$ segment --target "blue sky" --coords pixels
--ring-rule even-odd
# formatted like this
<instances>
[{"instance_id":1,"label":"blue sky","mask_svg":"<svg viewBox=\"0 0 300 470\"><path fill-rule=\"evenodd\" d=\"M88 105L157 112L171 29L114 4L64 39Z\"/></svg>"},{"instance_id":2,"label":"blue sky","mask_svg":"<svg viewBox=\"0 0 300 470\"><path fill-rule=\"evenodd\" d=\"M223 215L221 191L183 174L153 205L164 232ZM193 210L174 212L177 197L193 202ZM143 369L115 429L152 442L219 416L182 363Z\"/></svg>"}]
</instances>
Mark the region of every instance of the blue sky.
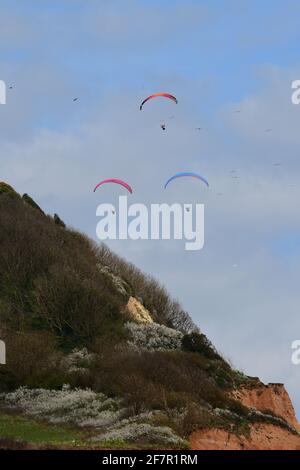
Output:
<instances>
[{"instance_id":1,"label":"blue sky","mask_svg":"<svg viewBox=\"0 0 300 470\"><path fill-rule=\"evenodd\" d=\"M237 367L266 381L285 382L300 413L300 368L290 365L291 343L300 336L298 280L300 275L299 220L299 184L300 108L291 104L291 81L300 78L299 41L299 23L300 5L296 0L151 1L135 0L48 0L0 0L0 78L14 86L8 93L7 105L0 107L1 138L0 143L1 178L21 192L28 192L50 213L58 212L67 223L95 237L97 200L90 190L103 177L122 177L129 180L136 190L133 199L142 202L162 202L165 198L196 202L200 198L194 185L180 186L180 194L170 192L167 197L160 187L166 178L178 170L200 171L209 181L211 190L200 195L206 207L205 248L197 254L185 253L181 244L114 242L110 247L158 278L183 305L213 342ZM149 107L142 115L138 109L141 99L149 93L162 90L174 93L178 98L178 105L162 104ZM175 114L165 134L160 131L159 122L170 114ZM117 194L107 187L102 194L114 202ZM240 178L234 181L230 169L235 169ZM195 131L197 126L204 127L200 134ZM272 133L263 132L272 127Z\"/></svg>"},{"instance_id":2,"label":"blue sky","mask_svg":"<svg viewBox=\"0 0 300 470\"><path fill-rule=\"evenodd\" d=\"M215 104L242 99L248 93L255 92L260 86L260 66L273 65L287 67L297 64L299 51L297 41L299 35L297 18L300 8L296 1L245 1L241 7L238 1L163 1L130 1L125 4L120 1L44 1L40 4L36 1L5 1L0 1L4 12L1 22L6 22L6 17L17 30L7 34L0 42L1 59L17 67L28 64L31 60L52 64L67 75L74 85L81 89L88 87L92 101L91 90L99 96L104 86L112 89L129 87L150 89L163 74L190 77L200 80L210 79L214 88ZM27 41L18 42L18 26L21 22L27 30ZM7 72L7 80L17 81L11 66ZM190 10L185 21L180 19L181 12ZM112 26L108 25L101 33L102 22L110 21ZM152 37L152 28L157 35ZM114 15L118 17L114 24ZM99 26L97 31L97 17Z\"/></svg>"}]
</instances>

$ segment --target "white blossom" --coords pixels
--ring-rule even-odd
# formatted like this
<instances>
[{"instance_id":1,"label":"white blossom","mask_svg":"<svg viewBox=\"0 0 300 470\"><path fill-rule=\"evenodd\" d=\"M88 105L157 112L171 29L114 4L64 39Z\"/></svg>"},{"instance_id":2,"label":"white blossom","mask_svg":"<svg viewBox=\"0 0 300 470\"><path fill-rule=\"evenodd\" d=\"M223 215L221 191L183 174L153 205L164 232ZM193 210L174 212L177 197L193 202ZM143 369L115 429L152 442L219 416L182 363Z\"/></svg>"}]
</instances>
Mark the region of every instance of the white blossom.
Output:
<instances>
[{"instance_id":1,"label":"white blossom","mask_svg":"<svg viewBox=\"0 0 300 470\"><path fill-rule=\"evenodd\" d=\"M105 441L120 440L128 442L137 442L142 440L152 444L157 444L174 445L180 447L185 447L186 442L178 436L168 427L156 426L146 423L132 423L109 431L96 438L92 439L95 440L105 442Z\"/></svg>"},{"instance_id":2,"label":"white blossom","mask_svg":"<svg viewBox=\"0 0 300 470\"><path fill-rule=\"evenodd\" d=\"M185 442L168 427L154 426L151 421L160 411L156 410L148 411L124 418L128 412L127 408L122 408L122 400L109 398L101 393L96 393L89 389L71 389L69 385L64 385L62 390L30 389L22 387L11 393L5 394L0 394L0 404L7 408L16 409L36 419L42 419L53 424L70 424L82 427L90 427L97 431L97 436L90 439L103 442L116 439L131 442L140 440L150 443L158 443L162 445L186 446Z\"/></svg>"},{"instance_id":3,"label":"white blossom","mask_svg":"<svg viewBox=\"0 0 300 470\"><path fill-rule=\"evenodd\" d=\"M0 396L2 403L6 406L19 409L26 414L37 418L41 418L53 423L69 423L84 427L89 426L99 428L110 425L121 419L124 413L120 406L120 400L108 398L103 394L94 392L88 389L79 389L71 390L68 386L64 386L61 390L29 389L25 387L20 388L14 392Z\"/></svg>"},{"instance_id":4,"label":"white blossom","mask_svg":"<svg viewBox=\"0 0 300 470\"><path fill-rule=\"evenodd\" d=\"M68 373L79 372L84 373L88 371L88 368L96 355L88 352L87 348L78 349L80 348L75 348L70 354L63 358L62 363L61 361L61 366L66 369Z\"/></svg>"},{"instance_id":5,"label":"white blossom","mask_svg":"<svg viewBox=\"0 0 300 470\"><path fill-rule=\"evenodd\" d=\"M138 349L143 349L151 351L158 350L162 351L167 350L174 350L181 349L181 342L183 335L181 332L156 323L143 324L139 324L132 322L127 322L126 327L130 333L129 345Z\"/></svg>"}]
</instances>

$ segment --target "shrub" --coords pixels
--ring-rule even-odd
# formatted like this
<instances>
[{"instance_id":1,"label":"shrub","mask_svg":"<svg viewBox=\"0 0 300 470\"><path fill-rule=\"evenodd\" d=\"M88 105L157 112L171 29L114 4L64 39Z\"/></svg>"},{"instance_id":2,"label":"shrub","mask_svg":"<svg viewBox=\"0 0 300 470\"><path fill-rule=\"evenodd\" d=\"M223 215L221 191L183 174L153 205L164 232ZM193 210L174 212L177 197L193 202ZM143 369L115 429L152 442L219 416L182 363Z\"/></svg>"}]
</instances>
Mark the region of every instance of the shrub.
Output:
<instances>
[{"instance_id":1,"label":"shrub","mask_svg":"<svg viewBox=\"0 0 300 470\"><path fill-rule=\"evenodd\" d=\"M45 215L44 213L38 204L26 193L22 196L23 201L32 207L37 210L44 215Z\"/></svg>"},{"instance_id":2,"label":"shrub","mask_svg":"<svg viewBox=\"0 0 300 470\"><path fill-rule=\"evenodd\" d=\"M37 418L44 419L53 424L71 424L83 427L92 427L99 428L106 427L121 419L123 415L119 405L119 401L110 399L102 394L97 394L88 389L84 390L80 389L71 390L68 386L64 386L61 390L49 390L39 389L31 390L25 387L20 388L14 392L1 396L1 402L7 407L16 408L21 410L28 415Z\"/></svg>"},{"instance_id":3,"label":"shrub","mask_svg":"<svg viewBox=\"0 0 300 470\"><path fill-rule=\"evenodd\" d=\"M61 219L58 215L58 214L55 213L53 219L55 224L63 228L66 228L66 225Z\"/></svg>"},{"instance_id":4,"label":"shrub","mask_svg":"<svg viewBox=\"0 0 300 470\"><path fill-rule=\"evenodd\" d=\"M7 195L15 197L18 197L18 195L14 189L8 184L4 182L0 182L0 195Z\"/></svg>"},{"instance_id":5,"label":"shrub","mask_svg":"<svg viewBox=\"0 0 300 470\"><path fill-rule=\"evenodd\" d=\"M206 428L213 427L218 425L218 420L214 416L214 415L211 411L195 402L188 403L188 405L184 413L183 417L181 421L181 434L186 437L190 436L193 432L197 431L202 428Z\"/></svg>"},{"instance_id":6,"label":"shrub","mask_svg":"<svg viewBox=\"0 0 300 470\"><path fill-rule=\"evenodd\" d=\"M55 339L51 334L44 332L25 333L8 334L4 337L7 345L7 365L1 369L1 389L16 387L20 384L34 386L38 385L42 382L45 387L48 383L50 387L61 385L57 368L61 356L57 352Z\"/></svg>"},{"instance_id":7,"label":"shrub","mask_svg":"<svg viewBox=\"0 0 300 470\"><path fill-rule=\"evenodd\" d=\"M146 443L169 446L169 445L176 446L180 448L187 448L187 443L173 432L169 427L156 427L150 424L144 423L134 423L109 431L93 440L99 440L103 443L113 441L119 441L139 443Z\"/></svg>"},{"instance_id":8,"label":"shrub","mask_svg":"<svg viewBox=\"0 0 300 470\"><path fill-rule=\"evenodd\" d=\"M80 233L70 230L61 230L60 226L55 225L52 218L46 217L39 211L23 203L22 199L14 192L18 197L10 198L10 191L14 191L2 185L0 201L0 322L7 328L16 331L23 331L30 329L47 329L59 336L67 347L72 348L81 344L91 344L98 335L104 337L114 328L115 318L118 325L114 332L117 339L120 332L119 311L124 302L123 298L97 269L97 250L94 244Z\"/></svg>"},{"instance_id":9,"label":"shrub","mask_svg":"<svg viewBox=\"0 0 300 470\"><path fill-rule=\"evenodd\" d=\"M194 353L185 353L181 351L156 351L152 352L146 351L136 352L132 350L118 349L102 355L92 371L95 378L94 388L110 396L123 396L127 406L132 408L135 413L148 409L156 409L165 410L184 407L192 400L201 404L209 403L214 407L226 407L228 402L227 395L214 383L209 372L210 363L206 358Z\"/></svg>"},{"instance_id":10,"label":"shrub","mask_svg":"<svg viewBox=\"0 0 300 470\"><path fill-rule=\"evenodd\" d=\"M61 365L66 369L68 373L87 371L90 365L95 358L95 355L88 352L87 348L78 349L80 348L75 348L72 352L63 359Z\"/></svg>"},{"instance_id":11,"label":"shrub","mask_svg":"<svg viewBox=\"0 0 300 470\"><path fill-rule=\"evenodd\" d=\"M127 303L130 296L133 295L133 289L127 281L119 276L110 271L109 267L105 266L101 266L98 262L97 267L100 273L104 276L107 281L111 286L114 289L124 298L124 303Z\"/></svg>"},{"instance_id":12,"label":"shrub","mask_svg":"<svg viewBox=\"0 0 300 470\"><path fill-rule=\"evenodd\" d=\"M129 322L125 325L130 333L130 340L128 343L132 346L138 349L143 349L151 351L158 350L176 350L181 348L181 339L183 335L181 332L156 323L140 324Z\"/></svg>"},{"instance_id":13,"label":"shrub","mask_svg":"<svg viewBox=\"0 0 300 470\"><path fill-rule=\"evenodd\" d=\"M182 339L182 346L185 351L187 351L199 353L210 359L222 359L220 355L216 351L210 342L205 335L197 332L193 332L189 334L185 334Z\"/></svg>"}]
</instances>

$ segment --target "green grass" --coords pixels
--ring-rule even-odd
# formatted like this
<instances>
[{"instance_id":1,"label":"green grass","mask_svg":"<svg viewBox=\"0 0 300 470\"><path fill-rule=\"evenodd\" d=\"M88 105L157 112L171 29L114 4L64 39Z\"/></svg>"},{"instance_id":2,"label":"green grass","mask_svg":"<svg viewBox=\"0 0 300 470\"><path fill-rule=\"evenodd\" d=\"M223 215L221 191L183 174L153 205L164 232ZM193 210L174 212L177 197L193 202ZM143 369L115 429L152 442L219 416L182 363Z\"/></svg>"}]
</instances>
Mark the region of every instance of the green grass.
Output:
<instances>
[{"instance_id":1,"label":"green grass","mask_svg":"<svg viewBox=\"0 0 300 470\"><path fill-rule=\"evenodd\" d=\"M57 449L71 448L105 449L165 449L166 445L159 445L143 443L129 443L122 440L113 440L94 442L90 441L90 436L83 431L64 426L52 425L21 416L10 414L0 413L0 439L7 439L13 442L18 441L29 445L46 446L53 447ZM179 448L168 444L167 448Z\"/></svg>"},{"instance_id":2,"label":"green grass","mask_svg":"<svg viewBox=\"0 0 300 470\"><path fill-rule=\"evenodd\" d=\"M24 417L6 414L0 414L0 438L19 440L29 443L36 444L44 444L56 446L74 446L83 444L84 436L83 432L69 428L60 426L47 424L42 422L34 421Z\"/></svg>"}]
</instances>

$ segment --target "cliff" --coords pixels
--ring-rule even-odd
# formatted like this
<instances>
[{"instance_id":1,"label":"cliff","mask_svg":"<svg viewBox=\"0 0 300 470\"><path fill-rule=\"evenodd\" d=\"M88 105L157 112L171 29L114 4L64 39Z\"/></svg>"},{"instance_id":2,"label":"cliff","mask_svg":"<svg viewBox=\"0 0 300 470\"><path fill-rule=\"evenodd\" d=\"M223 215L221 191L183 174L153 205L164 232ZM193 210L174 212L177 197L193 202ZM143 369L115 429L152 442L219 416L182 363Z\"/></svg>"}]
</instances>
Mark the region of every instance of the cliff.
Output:
<instances>
[{"instance_id":1,"label":"cliff","mask_svg":"<svg viewBox=\"0 0 300 470\"><path fill-rule=\"evenodd\" d=\"M290 398L283 384L279 383L270 383L266 385L260 382L256 387L252 388L243 387L234 394L236 398L242 402L246 406L266 413L270 412L286 420L289 424L299 430L299 424L295 415L295 411Z\"/></svg>"},{"instance_id":2,"label":"cliff","mask_svg":"<svg viewBox=\"0 0 300 470\"><path fill-rule=\"evenodd\" d=\"M254 424L251 429L250 436L238 436L219 429L211 429L203 430L193 433L190 438L190 447L194 450L300 450L300 437L291 433L286 430L270 424Z\"/></svg>"},{"instance_id":3,"label":"cliff","mask_svg":"<svg viewBox=\"0 0 300 470\"><path fill-rule=\"evenodd\" d=\"M294 408L287 392L283 384L277 383L271 383L266 385L257 380L254 387L242 387L234 392L233 396L237 399L245 406L255 411L261 412L265 415L272 415L281 418L292 427L291 429L268 423L253 423L247 435L237 435L221 429L203 429L193 433L190 437L190 447L195 450L219 450L223 449L228 450L300 450L300 436L297 432L300 428L300 426L296 418Z\"/></svg>"}]
</instances>

